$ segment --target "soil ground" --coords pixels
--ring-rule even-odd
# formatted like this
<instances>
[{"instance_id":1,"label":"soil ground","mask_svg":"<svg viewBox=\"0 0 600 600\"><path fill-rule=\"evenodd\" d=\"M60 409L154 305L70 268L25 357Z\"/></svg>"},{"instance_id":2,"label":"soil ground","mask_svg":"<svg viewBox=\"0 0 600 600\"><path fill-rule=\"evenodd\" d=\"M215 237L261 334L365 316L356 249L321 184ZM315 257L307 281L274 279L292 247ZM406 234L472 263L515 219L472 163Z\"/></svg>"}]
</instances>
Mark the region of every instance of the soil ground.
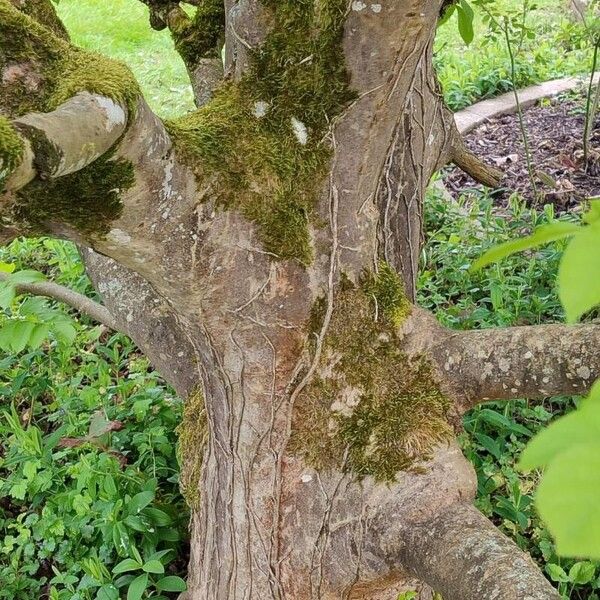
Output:
<instances>
[{"instance_id":1,"label":"soil ground","mask_svg":"<svg viewBox=\"0 0 600 600\"><path fill-rule=\"evenodd\" d=\"M576 209L587 198L600 195L600 119L597 118L592 131L590 159L586 170L583 159L582 141L585 117L585 98L564 95L548 100L544 100L523 113L536 177L537 197L534 191L529 175L523 138L517 115L500 116L487 122L466 136L465 141L469 148L487 163L503 170L505 175L500 188L492 192L497 204L504 205L512 193L517 193L531 205L553 204L558 212ZM484 190L482 186L458 169L452 169L445 179L445 185L453 196Z\"/></svg>"}]
</instances>

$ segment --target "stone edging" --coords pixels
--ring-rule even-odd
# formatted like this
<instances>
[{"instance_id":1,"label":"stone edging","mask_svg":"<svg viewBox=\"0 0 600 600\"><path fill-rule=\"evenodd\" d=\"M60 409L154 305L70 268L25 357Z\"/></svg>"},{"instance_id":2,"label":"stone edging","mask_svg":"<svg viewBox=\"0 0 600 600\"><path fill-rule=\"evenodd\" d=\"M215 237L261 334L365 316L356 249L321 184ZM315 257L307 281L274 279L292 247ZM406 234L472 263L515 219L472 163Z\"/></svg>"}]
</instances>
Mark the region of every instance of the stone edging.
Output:
<instances>
[{"instance_id":1,"label":"stone edging","mask_svg":"<svg viewBox=\"0 0 600 600\"><path fill-rule=\"evenodd\" d=\"M466 134L492 118L502 115L515 113L517 109L513 91L491 99L482 101L455 113L455 120L460 134ZM519 99L523 108L530 107L540 100L549 97L578 88L589 81L587 77L579 76L553 80L519 90ZM600 73L597 73L594 78L596 85L600 78Z\"/></svg>"}]
</instances>

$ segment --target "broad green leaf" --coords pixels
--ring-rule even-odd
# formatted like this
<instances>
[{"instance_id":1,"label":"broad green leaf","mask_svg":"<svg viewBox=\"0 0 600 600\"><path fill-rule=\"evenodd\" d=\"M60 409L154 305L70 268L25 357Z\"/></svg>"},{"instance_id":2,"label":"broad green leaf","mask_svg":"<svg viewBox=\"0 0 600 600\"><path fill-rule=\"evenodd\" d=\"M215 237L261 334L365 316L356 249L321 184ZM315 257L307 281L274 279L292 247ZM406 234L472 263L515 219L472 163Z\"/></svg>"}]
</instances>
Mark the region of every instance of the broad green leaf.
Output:
<instances>
[{"instance_id":1,"label":"broad green leaf","mask_svg":"<svg viewBox=\"0 0 600 600\"><path fill-rule=\"evenodd\" d=\"M172 521L171 517L168 514L161 510L153 507L149 507L144 510L144 514L151 520L153 524L162 527L168 526Z\"/></svg>"},{"instance_id":2,"label":"broad green leaf","mask_svg":"<svg viewBox=\"0 0 600 600\"><path fill-rule=\"evenodd\" d=\"M147 587L149 577L147 573L144 573L133 580L129 586L127 594L127 600L141 600L142 597Z\"/></svg>"},{"instance_id":3,"label":"broad green leaf","mask_svg":"<svg viewBox=\"0 0 600 600\"><path fill-rule=\"evenodd\" d=\"M30 348L35 349L39 347L48 336L50 330L49 326L45 323L39 323L35 324L30 336L28 344Z\"/></svg>"},{"instance_id":4,"label":"broad green leaf","mask_svg":"<svg viewBox=\"0 0 600 600\"><path fill-rule=\"evenodd\" d=\"M14 320L9 322L0 329L0 348L4 349L7 352L19 353L26 347L29 340L35 327L35 323L28 321L18 321Z\"/></svg>"},{"instance_id":5,"label":"broad green leaf","mask_svg":"<svg viewBox=\"0 0 600 600\"><path fill-rule=\"evenodd\" d=\"M16 265L12 263L7 263L0 261L0 272L10 274L14 272L15 271Z\"/></svg>"},{"instance_id":6,"label":"broad green leaf","mask_svg":"<svg viewBox=\"0 0 600 600\"><path fill-rule=\"evenodd\" d=\"M560 221L539 227L533 234L527 237L514 240L501 244L490 249L471 266L472 271L478 270L488 265L499 261L515 253L534 248L544 244L566 238L574 235L580 232L583 228L578 225Z\"/></svg>"},{"instance_id":7,"label":"broad green leaf","mask_svg":"<svg viewBox=\"0 0 600 600\"><path fill-rule=\"evenodd\" d=\"M571 448L574 444L583 443L593 443L600 439L600 382L597 382L593 387L588 398L582 403L579 409L556 420L534 437L527 445L521 456L518 467L523 470L530 470L546 466L559 454Z\"/></svg>"},{"instance_id":8,"label":"broad green leaf","mask_svg":"<svg viewBox=\"0 0 600 600\"><path fill-rule=\"evenodd\" d=\"M549 563L551 564L546 565L546 571L550 577L552 581L566 583L570 581L567 574L562 567L553 563Z\"/></svg>"},{"instance_id":9,"label":"broad green leaf","mask_svg":"<svg viewBox=\"0 0 600 600\"><path fill-rule=\"evenodd\" d=\"M129 514L134 515L138 514L139 512L151 503L154 498L154 491L145 491L139 493L134 496L128 504L127 509Z\"/></svg>"},{"instance_id":10,"label":"broad green leaf","mask_svg":"<svg viewBox=\"0 0 600 600\"><path fill-rule=\"evenodd\" d=\"M5 309L11 306L16 296L16 291L15 286L7 282L2 282L0 285L0 307Z\"/></svg>"},{"instance_id":11,"label":"broad green leaf","mask_svg":"<svg viewBox=\"0 0 600 600\"><path fill-rule=\"evenodd\" d=\"M575 584L584 585L592 581L595 575L596 568L594 564L588 561L581 561L576 563L570 568L568 576L570 581Z\"/></svg>"},{"instance_id":12,"label":"broad green leaf","mask_svg":"<svg viewBox=\"0 0 600 600\"><path fill-rule=\"evenodd\" d=\"M567 322L575 322L586 312L590 310L600 303L600 220L592 224L582 228L573 238L564 252L559 268L558 281L560 298L565 310Z\"/></svg>"},{"instance_id":13,"label":"broad green leaf","mask_svg":"<svg viewBox=\"0 0 600 600\"><path fill-rule=\"evenodd\" d=\"M52 321L52 330L58 339L70 345L74 340L76 335L76 331L70 319L66 318L62 319L63 318Z\"/></svg>"},{"instance_id":14,"label":"broad green leaf","mask_svg":"<svg viewBox=\"0 0 600 600\"><path fill-rule=\"evenodd\" d=\"M524 426L512 421L502 414L490 409L485 408L478 412L478 418L483 420L499 429L529 437L532 437L532 432Z\"/></svg>"},{"instance_id":15,"label":"broad green leaf","mask_svg":"<svg viewBox=\"0 0 600 600\"><path fill-rule=\"evenodd\" d=\"M141 564L134 560L130 558L126 558L117 564L113 569L113 574L119 574L130 571L139 570L142 566Z\"/></svg>"},{"instance_id":16,"label":"broad green leaf","mask_svg":"<svg viewBox=\"0 0 600 600\"><path fill-rule=\"evenodd\" d=\"M145 572L149 573L160 574L164 573L164 567L162 563L158 560L149 560L144 564L142 568Z\"/></svg>"},{"instance_id":17,"label":"broad green leaf","mask_svg":"<svg viewBox=\"0 0 600 600\"><path fill-rule=\"evenodd\" d=\"M458 26L459 32L466 45L470 45L474 38L474 29L473 24L474 18L474 14L472 9L466 0L462 0L457 6Z\"/></svg>"},{"instance_id":18,"label":"broad green leaf","mask_svg":"<svg viewBox=\"0 0 600 600\"><path fill-rule=\"evenodd\" d=\"M96 595L96 600L119 600L119 594L117 589L114 585L110 584L106 584L101 587L98 591Z\"/></svg>"},{"instance_id":19,"label":"broad green leaf","mask_svg":"<svg viewBox=\"0 0 600 600\"><path fill-rule=\"evenodd\" d=\"M33 270L20 270L22 271L17 271L11 274L8 279L9 282L14 285L34 283L41 282L47 280L43 273Z\"/></svg>"},{"instance_id":20,"label":"broad green leaf","mask_svg":"<svg viewBox=\"0 0 600 600\"><path fill-rule=\"evenodd\" d=\"M161 579L156 583L156 587L159 591L172 592L183 592L187 590L187 586L185 582L182 578L175 576L168 576Z\"/></svg>"},{"instance_id":21,"label":"broad green leaf","mask_svg":"<svg viewBox=\"0 0 600 600\"><path fill-rule=\"evenodd\" d=\"M600 496L600 440L594 443L579 443L555 457L546 470L538 489L536 499L536 505L540 515L547 525L556 542L556 550L559 555L582 557L600 561L600 514L597 509Z\"/></svg>"}]
</instances>

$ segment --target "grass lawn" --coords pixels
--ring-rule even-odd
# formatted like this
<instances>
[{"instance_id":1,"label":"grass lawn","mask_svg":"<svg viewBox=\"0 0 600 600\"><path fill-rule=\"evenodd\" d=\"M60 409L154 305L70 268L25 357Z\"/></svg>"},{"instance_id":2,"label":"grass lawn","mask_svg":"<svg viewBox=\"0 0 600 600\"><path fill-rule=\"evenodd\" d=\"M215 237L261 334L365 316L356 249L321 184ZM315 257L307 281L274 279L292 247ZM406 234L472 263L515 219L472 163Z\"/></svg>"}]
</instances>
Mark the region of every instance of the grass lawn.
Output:
<instances>
[{"instance_id":1,"label":"grass lawn","mask_svg":"<svg viewBox=\"0 0 600 600\"><path fill-rule=\"evenodd\" d=\"M174 428L181 411L181 403L124 335L108 335L84 319L74 319L70 342L59 339L34 350L0 356L0 437L5 440L0 467L0 599L33 600L49 586L49 600L87 600L119 598L134 576L113 573L114 567L128 555L138 551L142 561L160 560L171 575L184 574L186 522L182 499L178 491ZM564 318L553 286L561 249L553 245L540 250L536 260L519 255L474 275L467 268L490 245L501 243L553 218L552 210L527 210L516 198L502 217L495 214L488 196L451 203L432 192L425 207L428 235L419 282L419 303L438 314L443 323L456 328L489 327L557 321ZM570 409L576 400L566 396L535 405L524 400L480 407L467 415L461 445L478 472L478 507L534 557L552 578L566 600L598 600L600 565L591 566L589 580L582 581L576 562L558 559L551 538L532 509L535 476L524 477L515 470L515 463L528 438L554 417ZM194 108L184 65L174 50L168 33L151 30L144 4L135 0L61 0L57 7L75 43L126 62L134 71L152 108L162 117L171 117ZM454 19L441 28L436 43L436 63L447 100L454 109L510 89L507 52L502 42L485 38L481 26L469 49L463 45ZM566 17L563 0L538 0L539 9L528 17L536 33L519 54L518 77L520 85L587 71L591 53L581 33ZM16 263L18 268L38 269L61 283L94 295L72 244L43 240L19 240L0 250L0 261ZM91 444L73 448L56 448L58 437L85 437L99 409L125 425L110 442L128 460L126 469ZM23 298L0 314L0 332L11 316L31 309ZM127 507L133 502L154 533ZM148 585L151 593L158 577L152 576Z\"/></svg>"}]
</instances>

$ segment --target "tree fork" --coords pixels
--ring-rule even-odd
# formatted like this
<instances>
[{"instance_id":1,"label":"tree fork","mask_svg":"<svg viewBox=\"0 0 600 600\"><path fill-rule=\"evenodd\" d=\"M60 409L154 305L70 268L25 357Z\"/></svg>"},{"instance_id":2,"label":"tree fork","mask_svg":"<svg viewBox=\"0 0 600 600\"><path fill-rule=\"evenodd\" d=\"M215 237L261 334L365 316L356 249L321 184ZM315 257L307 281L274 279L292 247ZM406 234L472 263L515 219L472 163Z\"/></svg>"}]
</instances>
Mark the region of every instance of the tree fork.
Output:
<instances>
[{"instance_id":1,"label":"tree fork","mask_svg":"<svg viewBox=\"0 0 600 600\"><path fill-rule=\"evenodd\" d=\"M497 561L507 567L497 574L486 569L486 590L504 586L505 598L526 598L522 581L553 599L555 593L530 561L508 559L517 548L465 504L475 497L475 473L450 438L450 430L428 420L427 410L417 414L415 434L404 432L400 449L414 464L390 477L381 477L394 442L385 415L398 416L415 402L431 399L450 419L465 406L444 384L443 347L432 344L441 331L407 303L413 299L422 234L422 201L431 174L453 158L456 136L451 115L445 107L432 69L432 46L442 1L388 0L372 4L336 0L311 6L289 1L226 0L224 18L227 83L184 129L170 126L175 142L141 99L127 87L128 126L106 155L77 171L43 181L38 178L20 190L23 202L35 191L80 174L94 182L93 169L100 164L116 207L94 222L71 218L63 202L55 215L45 213L37 222L42 231L94 248L84 254L88 269L110 312L182 394L205 406L183 425L194 473L185 480L198 488L192 503L192 546L187 595L190 600L335 599L393 600L401 592L420 585L414 577L444 591L446 600L480 600L482 587L476 577L446 581L445 568L459 570L479 557L452 553L453 543L465 544L459 532L468 524L469 538L483 543L483 565ZM222 170L223 156L231 156L237 175L252 177L223 203L231 173ZM245 140L260 141L262 155L284 156L293 164L247 164L257 157ZM284 206L278 225L289 224L266 248L264 222ZM282 259L279 243L297 242L299 236L306 251L301 257ZM182 132L190 138L212 142L220 159L204 147L187 147L174 137ZM2 237L30 231L17 212ZM245 193L275 202L267 206L233 204ZM313 432L313 455L327 466L317 469L299 431ZM361 420L355 412L368 406L366 389L376 410ZM87 194L88 205L96 207L105 194ZM398 376L398 393L381 374ZM270 125L280 126L273 153ZM331 89L341 89L344 102L327 96ZM67 207L77 208L77 194L67 194ZM351 349L364 349L365 369ZM340 332L350 332L353 343L345 347ZM330 114L322 110L315 98L327 100ZM504 576L517 565L522 577ZM115 162L129 168L115 176ZM384 276L397 271L402 283ZM213 84L202 83L195 88L212 90ZM389 362L378 360L382 348ZM331 456L319 455L320 444Z\"/></svg>"}]
</instances>

